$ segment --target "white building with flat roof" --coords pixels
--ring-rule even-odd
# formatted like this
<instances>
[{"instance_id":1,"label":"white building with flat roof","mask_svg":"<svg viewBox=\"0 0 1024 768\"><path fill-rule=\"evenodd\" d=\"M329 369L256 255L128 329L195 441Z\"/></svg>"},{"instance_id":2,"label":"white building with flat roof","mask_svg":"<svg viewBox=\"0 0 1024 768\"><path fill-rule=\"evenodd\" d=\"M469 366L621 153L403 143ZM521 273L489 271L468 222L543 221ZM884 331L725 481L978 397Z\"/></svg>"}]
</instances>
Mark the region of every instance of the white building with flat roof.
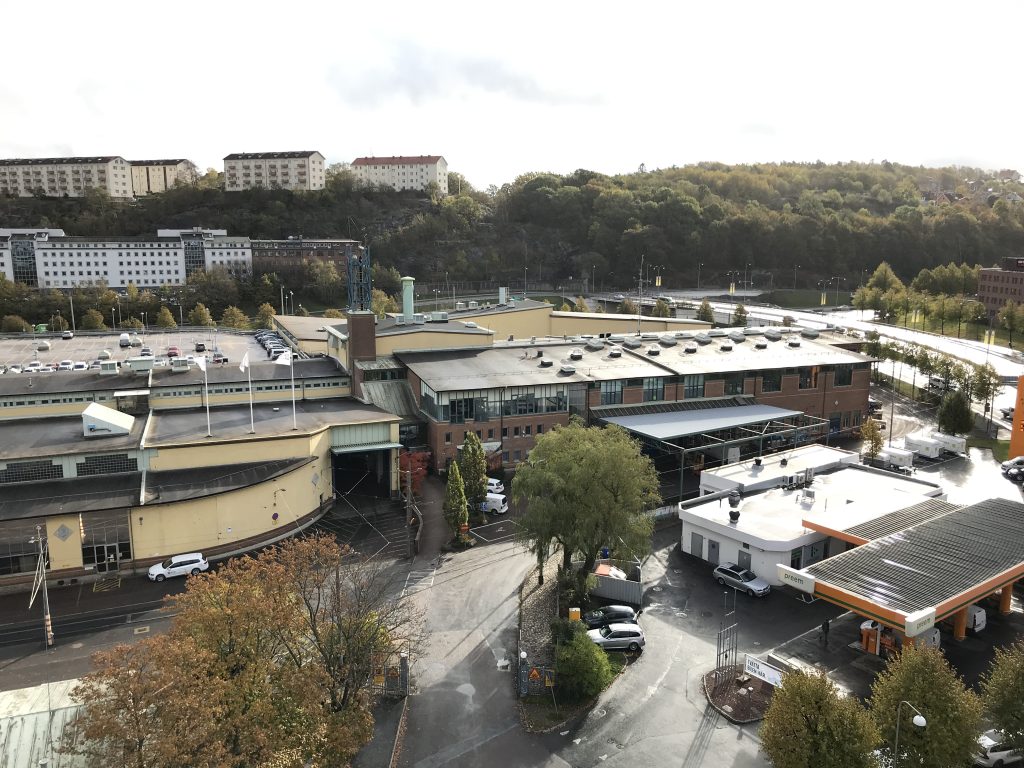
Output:
<instances>
[{"instance_id":1,"label":"white building with flat roof","mask_svg":"<svg viewBox=\"0 0 1024 768\"><path fill-rule=\"evenodd\" d=\"M760 467L751 463L729 465L702 473L703 496L679 504L681 551L708 562L709 568L730 561L753 571L771 584L780 585L776 566L780 564L799 569L853 547L848 541L829 535L822 530L846 530L924 503L945 500L945 491L937 484L902 475L860 466L851 452L811 444L791 452L764 457ZM737 515L732 515L729 493L740 493Z\"/></svg>"},{"instance_id":2,"label":"white building with flat roof","mask_svg":"<svg viewBox=\"0 0 1024 768\"><path fill-rule=\"evenodd\" d=\"M120 156L98 156L90 157L35 158L27 159L0 159L0 195L11 195L25 197L40 195L51 197L81 197L90 189L101 189L113 198L133 198L133 189L130 163Z\"/></svg>"},{"instance_id":3,"label":"white building with flat roof","mask_svg":"<svg viewBox=\"0 0 1024 768\"><path fill-rule=\"evenodd\" d=\"M387 185L399 191L404 190L426 191L430 184L436 184L438 191L443 194L448 194L448 166L443 156L392 156L390 157L360 157L351 162L351 170L357 178L367 183Z\"/></svg>"},{"instance_id":4,"label":"white building with flat roof","mask_svg":"<svg viewBox=\"0 0 1024 768\"><path fill-rule=\"evenodd\" d=\"M174 187L177 183L190 184L196 182L197 174L195 165L187 159L164 159L160 160L130 160L133 193L137 197L163 192Z\"/></svg>"},{"instance_id":5,"label":"white building with flat roof","mask_svg":"<svg viewBox=\"0 0 1024 768\"><path fill-rule=\"evenodd\" d=\"M325 182L325 157L317 151L290 151L284 152L233 153L224 158L225 190L230 192L256 188L279 188L297 191L323 190Z\"/></svg>"}]
</instances>

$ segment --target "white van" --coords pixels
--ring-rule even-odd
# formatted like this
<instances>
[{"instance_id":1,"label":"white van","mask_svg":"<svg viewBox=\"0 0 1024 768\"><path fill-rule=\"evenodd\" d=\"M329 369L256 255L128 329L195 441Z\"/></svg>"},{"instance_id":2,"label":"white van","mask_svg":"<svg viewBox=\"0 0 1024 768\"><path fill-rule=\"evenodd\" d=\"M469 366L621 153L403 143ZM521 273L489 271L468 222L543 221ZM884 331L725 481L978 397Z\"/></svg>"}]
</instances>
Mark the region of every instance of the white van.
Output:
<instances>
[{"instance_id":1,"label":"white van","mask_svg":"<svg viewBox=\"0 0 1024 768\"><path fill-rule=\"evenodd\" d=\"M130 347L131 345L131 339L129 333L121 333L119 337L119 345L121 348Z\"/></svg>"},{"instance_id":2,"label":"white van","mask_svg":"<svg viewBox=\"0 0 1024 768\"><path fill-rule=\"evenodd\" d=\"M488 493L485 501L481 503L481 511L488 512L494 514L505 514L508 510L507 498L504 494Z\"/></svg>"}]
</instances>

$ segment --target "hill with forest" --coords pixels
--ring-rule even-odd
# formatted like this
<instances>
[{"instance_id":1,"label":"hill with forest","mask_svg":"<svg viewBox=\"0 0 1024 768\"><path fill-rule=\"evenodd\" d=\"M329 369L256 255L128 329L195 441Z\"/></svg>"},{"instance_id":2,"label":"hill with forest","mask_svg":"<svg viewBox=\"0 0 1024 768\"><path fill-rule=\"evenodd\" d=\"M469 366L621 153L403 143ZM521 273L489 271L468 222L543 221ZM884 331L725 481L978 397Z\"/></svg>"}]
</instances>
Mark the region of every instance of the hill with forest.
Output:
<instances>
[{"instance_id":1,"label":"hill with forest","mask_svg":"<svg viewBox=\"0 0 1024 768\"><path fill-rule=\"evenodd\" d=\"M662 274L667 289L694 287L699 268L702 285L724 285L728 272L744 272L756 287L811 287L817 280L845 277L851 290L883 260L904 280L912 280L920 270L951 263L993 265L1024 250L1024 186L1015 170L993 172L963 167L927 168L881 163L723 165L707 163L613 176L582 170L566 175L530 172L499 188L478 191L454 173L449 187L463 192L440 198L362 185L346 171L332 173L324 190L300 194L278 189L228 193L214 186L185 186L127 203L113 201L97 191L82 199L0 198L0 227L58 227L75 236L150 234L159 228L204 226L254 238L349 237L370 243L376 262L427 282L496 281L520 285L526 265L530 279L555 285L592 276L597 286L624 288L635 283L641 258Z\"/></svg>"}]
</instances>

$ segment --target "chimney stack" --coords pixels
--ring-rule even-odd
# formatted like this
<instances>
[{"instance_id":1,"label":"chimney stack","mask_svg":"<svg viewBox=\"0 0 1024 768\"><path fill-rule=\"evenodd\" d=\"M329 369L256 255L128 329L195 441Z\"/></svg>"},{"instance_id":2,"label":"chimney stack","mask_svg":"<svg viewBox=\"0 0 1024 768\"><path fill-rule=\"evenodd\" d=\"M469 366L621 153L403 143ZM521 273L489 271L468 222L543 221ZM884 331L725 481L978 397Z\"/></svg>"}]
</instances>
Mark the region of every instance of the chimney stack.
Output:
<instances>
[{"instance_id":1,"label":"chimney stack","mask_svg":"<svg viewBox=\"0 0 1024 768\"><path fill-rule=\"evenodd\" d=\"M415 278L409 276L401 277L402 287L402 310L405 323L409 324L413 323L413 318L415 313L414 302L414 288Z\"/></svg>"}]
</instances>

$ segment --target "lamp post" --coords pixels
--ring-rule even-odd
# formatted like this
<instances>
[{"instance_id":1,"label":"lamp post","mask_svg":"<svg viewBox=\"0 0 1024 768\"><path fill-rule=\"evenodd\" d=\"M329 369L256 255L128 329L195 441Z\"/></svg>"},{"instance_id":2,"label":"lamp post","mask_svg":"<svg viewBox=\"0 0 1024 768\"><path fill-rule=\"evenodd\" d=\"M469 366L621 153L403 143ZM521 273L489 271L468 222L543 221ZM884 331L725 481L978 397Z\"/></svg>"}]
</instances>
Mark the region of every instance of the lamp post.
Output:
<instances>
[{"instance_id":1,"label":"lamp post","mask_svg":"<svg viewBox=\"0 0 1024 768\"><path fill-rule=\"evenodd\" d=\"M746 276L750 273L751 263L747 262L745 265L744 271L743 282L741 285L747 285L749 289L749 281Z\"/></svg>"},{"instance_id":2,"label":"lamp post","mask_svg":"<svg viewBox=\"0 0 1024 768\"><path fill-rule=\"evenodd\" d=\"M289 298L290 314L294 314L294 292L289 289Z\"/></svg>"},{"instance_id":3,"label":"lamp post","mask_svg":"<svg viewBox=\"0 0 1024 768\"><path fill-rule=\"evenodd\" d=\"M704 263L698 262L697 269L697 283L696 287L699 292L700 289L700 279L701 269Z\"/></svg>"},{"instance_id":4,"label":"lamp post","mask_svg":"<svg viewBox=\"0 0 1024 768\"><path fill-rule=\"evenodd\" d=\"M115 323L115 308L111 307L111 325L112 329L117 327Z\"/></svg>"},{"instance_id":5,"label":"lamp post","mask_svg":"<svg viewBox=\"0 0 1024 768\"><path fill-rule=\"evenodd\" d=\"M901 717L901 709L903 705L908 706L915 714L911 722L918 728L923 728L927 726L927 722L925 718L918 709L907 701L901 700L898 705L897 710L893 760L893 764L898 766L901 762L899 752L899 741Z\"/></svg>"},{"instance_id":6,"label":"lamp post","mask_svg":"<svg viewBox=\"0 0 1024 768\"><path fill-rule=\"evenodd\" d=\"M800 265L796 264L794 267L794 275L793 290L795 291L797 288L797 276Z\"/></svg>"},{"instance_id":7,"label":"lamp post","mask_svg":"<svg viewBox=\"0 0 1024 768\"><path fill-rule=\"evenodd\" d=\"M593 293L595 289L596 273L596 265L592 265L590 287L590 293Z\"/></svg>"}]
</instances>

